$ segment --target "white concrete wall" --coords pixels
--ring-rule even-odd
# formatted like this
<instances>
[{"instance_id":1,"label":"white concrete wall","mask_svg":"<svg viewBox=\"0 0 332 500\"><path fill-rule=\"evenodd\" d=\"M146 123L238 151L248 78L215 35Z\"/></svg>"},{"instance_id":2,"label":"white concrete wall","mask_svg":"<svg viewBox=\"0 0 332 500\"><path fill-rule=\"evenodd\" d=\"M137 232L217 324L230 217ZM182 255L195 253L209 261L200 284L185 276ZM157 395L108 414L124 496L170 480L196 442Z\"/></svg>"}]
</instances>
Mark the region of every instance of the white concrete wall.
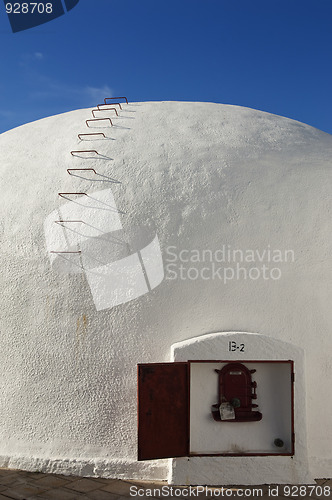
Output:
<instances>
[{"instance_id":1,"label":"white concrete wall","mask_svg":"<svg viewBox=\"0 0 332 500\"><path fill-rule=\"evenodd\" d=\"M332 275L330 256L331 220L331 136L300 123L250 109L206 103L171 103L131 103L114 122L114 127L97 130L105 132L106 139L79 141L76 134L88 131L84 121L91 116L91 110L84 109L44 119L7 132L0 137L1 161L0 268L1 300L0 331L1 341L0 360L3 376L0 382L0 464L17 467L109 476L156 478L167 477L167 462L136 463L136 363L169 361L171 344L216 331L252 331L302 347L306 354L306 389L308 404L308 454L313 475L327 477L332 469L332 441L331 402L323 412L317 410L330 389L332 340L330 333L332 318L330 303ZM165 279L150 292L113 307L97 310L94 294L101 300L105 297L98 287L91 289L85 267L75 274L59 273L56 265L52 268L44 223L56 209L59 216L67 201L58 197L58 192L86 192L90 195L110 189L120 216L122 236L135 241L130 251L135 253L152 241L145 234L157 235L164 263ZM174 279L173 253L221 249L224 245L244 250L291 249L295 259L281 262L254 261L242 264L247 270L265 265L281 268L281 279L232 279L225 282L217 277ZM103 157L85 159L71 156L70 150L97 149ZM74 176L68 175L67 168L87 168L95 168L97 173ZM204 268L212 263L178 262L176 266ZM96 237L90 233L86 249L95 248ZM105 230L105 219L96 217L94 222ZM215 262L216 266L231 267L228 262Z\"/></svg>"},{"instance_id":2,"label":"white concrete wall","mask_svg":"<svg viewBox=\"0 0 332 500\"><path fill-rule=\"evenodd\" d=\"M295 381L294 388L294 414L295 452L294 456L206 457L191 457L187 459L171 459L172 467L168 480L174 484L263 484L272 482L281 483L313 483L313 477L309 468L307 455L306 414L306 397L304 365L304 354L302 349L287 343L258 334L229 332L210 334L172 345L172 361L224 359L228 361L261 360L269 361L278 360L292 360L294 364ZM261 422L239 423L221 423L212 421L206 417L204 422L203 412L198 409L198 421L195 416L190 420L193 425L190 436L199 429L201 435L190 446L213 447L213 451L229 449L230 439L240 451L262 451L269 434L281 430L289 433L289 382L286 369L279 383L285 383L284 390L280 394L286 407L275 417L272 412L276 409L274 395L278 398L278 391L271 364L267 364L265 368L257 363L257 370L263 372L257 380L257 393L263 418ZM194 405L209 408L204 392L212 397L211 389L196 385L191 381ZM232 341L239 345L244 344L244 351L229 352L229 345ZM199 363L195 373L203 372L209 380L209 387L212 381L208 374L208 369ZM221 426L228 425L227 436L222 436ZM270 391L273 385L275 394ZM196 363L192 363L194 371ZM261 433L257 430L261 427ZM288 382L283 379L288 378Z\"/></svg>"}]
</instances>

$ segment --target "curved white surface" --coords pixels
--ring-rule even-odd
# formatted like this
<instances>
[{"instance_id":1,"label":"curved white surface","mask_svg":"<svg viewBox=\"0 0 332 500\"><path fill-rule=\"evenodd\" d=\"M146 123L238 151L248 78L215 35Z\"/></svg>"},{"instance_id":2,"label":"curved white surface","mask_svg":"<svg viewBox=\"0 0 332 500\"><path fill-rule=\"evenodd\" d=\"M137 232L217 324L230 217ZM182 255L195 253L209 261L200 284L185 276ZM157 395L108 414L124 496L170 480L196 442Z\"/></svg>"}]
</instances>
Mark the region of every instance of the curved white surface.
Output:
<instances>
[{"instance_id":1,"label":"curved white surface","mask_svg":"<svg viewBox=\"0 0 332 500\"><path fill-rule=\"evenodd\" d=\"M330 391L331 367L331 223L331 136L301 123L251 109L208 103L130 103L110 127L93 128L106 134L106 138L79 141L76 134L88 131L84 121L92 116L88 108L44 119L1 134L0 282L2 287L0 324L2 376L0 390L0 454L3 465L53 471L121 477L166 478L168 462L136 463L136 363L169 361L171 344L216 331L253 331L294 344L305 350L309 468L315 477L327 477L332 469L332 432ZM165 268L160 269L157 253L152 252L142 270L148 291L117 305L95 289L83 269L102 268L142 251L151 243L158 240ZM73 263L58 266L60 258L51 259L50 251L64 247L63 235L74 230L52 226L53 212L59 221L73 216L106 232L99 237L91 233L79 243L90 260L80 260L80 254L66 254ZM113 195L117 223L96 211L86 217L66 208L68 201L58 197L59 192ZM88 158L70 156L70 150L95 149L101 154ZM230 262L223 250L239 250ZM67 173L67 169L92 168L97 172L88 171ZM69 241L71 249L78 241L73 232ZM206 250L211 250L212 263L207 256ZM253 250L251 261L247 251Z\"/></svg>"}]
</instances>

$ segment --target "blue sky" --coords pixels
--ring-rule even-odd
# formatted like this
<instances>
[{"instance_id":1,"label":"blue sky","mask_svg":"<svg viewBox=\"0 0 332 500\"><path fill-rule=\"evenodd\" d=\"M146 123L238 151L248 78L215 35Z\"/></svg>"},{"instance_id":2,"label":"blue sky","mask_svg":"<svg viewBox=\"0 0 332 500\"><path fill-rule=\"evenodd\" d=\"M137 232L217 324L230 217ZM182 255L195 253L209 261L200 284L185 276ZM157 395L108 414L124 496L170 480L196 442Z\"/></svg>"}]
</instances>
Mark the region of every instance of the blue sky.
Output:
<instances>
[{"instance_id":1,"label":"blue sky","mask_svg":"<svg viewBox=\"0 0 332 500\"><path fill-rule=\"evenodd\" d=\"M49 115L98 104L111 95L127 95L130 101L162 100L207 101L246 106L299 120L332 134L331 92L332 88L332 2L328 0L305 1L281 0L80 0L79 4L65 15L39 27L13 34L2 1L0 7L1 76L0 81L0 132Z\"/></svg>"}]
</instances>

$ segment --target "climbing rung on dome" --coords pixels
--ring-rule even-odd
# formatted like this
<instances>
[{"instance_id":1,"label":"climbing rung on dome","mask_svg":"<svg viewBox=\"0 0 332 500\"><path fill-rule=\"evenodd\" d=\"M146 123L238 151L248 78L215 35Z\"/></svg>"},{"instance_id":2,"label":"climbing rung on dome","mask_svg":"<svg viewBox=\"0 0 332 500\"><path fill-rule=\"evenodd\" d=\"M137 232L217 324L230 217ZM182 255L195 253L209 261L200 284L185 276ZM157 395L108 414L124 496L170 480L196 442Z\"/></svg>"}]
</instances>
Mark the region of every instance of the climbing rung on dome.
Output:
<instances>
[{"instance_id":1,"label":"climbing rung on dome","mask_svg":"<svg viewBox=\"0 0 332 500\"><path fill-rule=\"evenodd\" d=\"M97 106L97 109L94 109L91 111L94 118L95 118L95 114L93 113L97 112L106 111L106 110L99 109ZM121 110L122 108L120 103L112 103L113 106L118 104L120 107ZM98 106L100 106L99 104Z\"/></svg>"},{"instance_id":2,"label":"climbing rung on dome","mask_svg":"<svg viewBox=\"0 0 332 500\"><path fill-rule=\"evenodd\" d=\"M110 103L106 103L103 105L110 105L114 106L118 105L121 110L122 110L122 108L121 103L116 102L112 102Z\"/></svg>"},{"instance_id":3,"label":"climbing rung on dome","mask_svg":"<svg viewBox=\"0 0 332 500\"><path fill-rule=\"evenodd\" d=\"M65 198L64 194L65 195L83 195L88 196L87 193L79 192L73 192L69 193L61 192L63 193L58 193L59 196Z\"/></svg>"},{"instance_id":4,"label":"climbing rung on dome","mask_svg":"<svg viewBox=\"0 0 332 500\"><path fill-rule=\"evenodd\" d=\"M125 99L125 100L128 105L128 101L126 97L112 97L110 98L104 98L104 102L106 103L106 100L112 100Z\"/></svg>"},{"instance_id":5,"label":"climbing rung on dome","mask_svg":"<svg viewBox=\"0 0 332 500\"><path fill-rule=\"evenodd\" d=\"M100 132L101 133L82 133L78 134L78 137L81 141L81 136L92 136L101 135L105 138L106 138L105 134Z\"/></svg>"},{"instance_id":6,"label":"climbing rung on dome","mask_svg":"<svg viewBox=\"0 0 332 500\"><path fill-rule=\"evenodd\" d=\"M57 224L70 223L83 223L83 224L86 222L79 220L61 220L57 221L53 221Z\"/></svg>"},{"instance_id":7,"label":"climbing rung on dome","mask_svg":"<svg viewBox=\"0 0 332 500\"><path fill-rule=\"evenodd\" d=\"M101 106L108 106L108 104L99 104L97 105L98 111L103 111L114 110L117 116L119 116L118 113L117 109L115 108L108 108L100 109ZM95 111L97 110L92 110Z\"/></svg>"},{"instance_id":8,"label":"climbing rung on dome","mask_svg":"<svg viewBox=\"0 0 332 500\"><path fill-rule=\"evenodd\" d=\"M58 253L73 254L81 254L81 251L50 251L50 253Z\"/></svg>"},{"instance_id":9,"label":"climbing rung on dome","mask_svg":"<svg viewBox=\"0 0 332 500\"><path fill-rule=\"evenodd\" d=\"M89 128L88 122L97 121L110 120L108 121L112 124L110 125L113 126L112 120L108 117L106 118L105 118L95 119L97 118L86 120L86 124Z\"/></svg>"},{"instance_id":10,"label":"climbing rung on dome","mask_svg":"<svg viewBox=\"0 0 332 500\"><path fill-rule=\"evenodd\" d=\"M71 175L73 175L69 172L74 171L93 171L95 175L96 174L97 174L95 170L96 169L90 168L76 168L72 169L67 169L68 174Z\"/></svg>"},{"instance_id":11,"label":"climbing rung on dome","mask_svg":"<svg viewBox=\"0 0 332 500\"><path fill-rule=\"evenodd\" d=\"M75 155L72 153L96 153L98 155L100 154L95 150L75 150L77 151L72 151L70 152L73 157Z\"/></svg>"}]
</instances>

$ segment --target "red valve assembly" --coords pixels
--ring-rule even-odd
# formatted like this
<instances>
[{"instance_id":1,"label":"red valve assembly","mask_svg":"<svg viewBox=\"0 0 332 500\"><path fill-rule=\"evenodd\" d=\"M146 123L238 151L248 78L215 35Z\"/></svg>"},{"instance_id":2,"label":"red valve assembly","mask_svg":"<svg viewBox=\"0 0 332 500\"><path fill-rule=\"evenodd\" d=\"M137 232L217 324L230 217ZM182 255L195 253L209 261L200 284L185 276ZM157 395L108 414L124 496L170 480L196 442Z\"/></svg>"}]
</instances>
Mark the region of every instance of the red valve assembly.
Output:
<instances>
[{"instance_id":1,"label":"red valve assembly","mask_svg":"<svg viewBox=\"0 0 332 500\"><path fill-rule=\"evenodd\" d=\"M257 399L256 391L257 383L252 381L252 374L257 371L254 369L250 370L241 363L229 363L219 370L214 370L218 374L219 400L217 404L212 405L212 416L215 421L224 422L241 422L258 421L262 419L262 414L258 411L253 411L253 408L257 408L258 404L253 404L252 400Z\"/></svg>"}]
</instances>

